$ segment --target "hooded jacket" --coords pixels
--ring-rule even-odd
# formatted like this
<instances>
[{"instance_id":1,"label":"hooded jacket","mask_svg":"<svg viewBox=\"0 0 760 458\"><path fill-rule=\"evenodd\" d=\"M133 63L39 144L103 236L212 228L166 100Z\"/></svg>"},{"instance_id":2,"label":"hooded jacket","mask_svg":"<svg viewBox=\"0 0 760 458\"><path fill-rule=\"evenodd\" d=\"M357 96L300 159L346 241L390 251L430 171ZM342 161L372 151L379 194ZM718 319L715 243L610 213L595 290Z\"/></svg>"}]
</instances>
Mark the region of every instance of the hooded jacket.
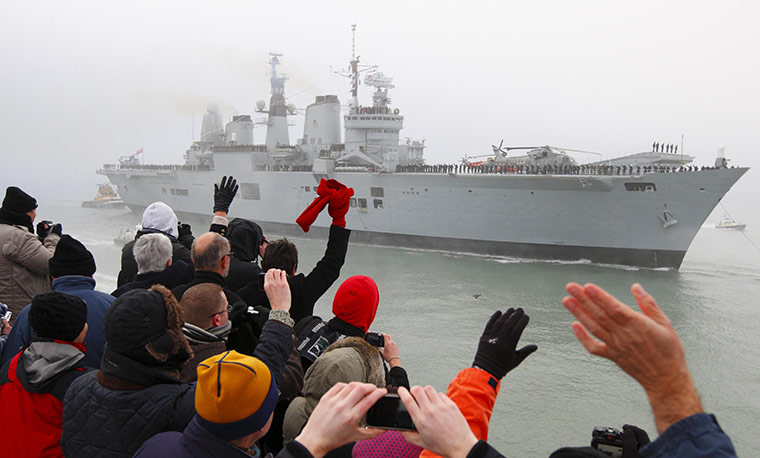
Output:
<instances>
[{"instance_id":1,"label":"hooded jacket","mask_svg":"<svg viewBox=\"0 0 760 458\"><path fill-rule=\"evenodd\" d=\"M62 402L67 389L74 380L85 374L86 368L82 363L84 347L78 344L41 339L34 342L23 352L18 354L0 370L0 404L3 408L3 455L17 457L63 456L60 445L62 422Z\"/></svg>"},{"instance_id":2,"label":"hooded jacket","mask_svg":"<svg viewBox=\"0 0 760 458\"><path fill-rule=\"evenodd\" d=\"M229 224L225 236L230 241L231 251L235 254L231 261L230 266L229 273L226 279L227 286L232 290L236 291L257 280L258 274L262 271L258 263L259 252L259 248L264 239L263 231L259 225L252 221L240 218L235 218Z\"/></svg>"},{"instance_id":3,"label":"hooded jacket","mask_svg":"<svg viewBox=\"0 0 760 458\"><path fill-rule=\"evenodd\" d=\"M131 457L143 442L158 432L183 430L194 414L194 385L178 381L180 369L192 356L192 351L181 330L181 309L169 290L161 286L154 286L148 291L138 290L129 292L113 303L106 316L105 328L107 339L100 371L91 373L76 380L66 394L64 401L61 447L67 456L88 457Z\"/></svg>"},{"instance_id":4,"label":"hooded jacket","mask_svg":"<svg viewBox=\"0 0 760 458\"><path fill-rule=\"evenodd\" d=\"M303 396L297 397L292 401L286 412L283 427L284 443L290 442L300 433L322 396L338 382L348 383L354 381L374 384L379 387L385 387L385 375L382 357L377 349L361 338L349 337L332 344L315 362L306 373L304 381Z\"/></svg>"},{"instance_id":5,"label":"hooded jacket","mask_svg":"<svg viewBox=\"0 0 760 458\"><path fill-rule=\"evenodd\" d=\"M26 225L12 223L4 219L0 219L0 302L5 303L13 313L14 317L18 316L21 309L29 303L32 297L38 294L51 291L48 262L53 255L57 244L60 238L57 234L51 233L41 243L37 237Z\"/></svg>"},{"instance_id":6,"label":"hooded jacket","mask_svg":"<svg viewBox=\"0 0 760 458\"><path fill-rule=\"evenodd\" d=\"M52 284L53 290L59 292L79 297L84 300L87 305L87 317L88 329L85 339L87 350L83 361L86 366L99 369L105 343L104 322L106 312L116 298L108 294L94 290L96 283L93 278L75 275L56 278ZM33 340L34 334L28 319L29 305L27 305L18 315L7 341L0 365L5 365L22 349Z\"/></svg>"},{"instance_id":7,"label":"hooded jacket","mask_svg":"<svg viewBox=\"0 0 760 458\"><path fill-rule=\"evenodd\" d=\"M172 262L182 261L192 265L190 250L194 239L191 234L180 238L178 227L178 220L173 210L167 205L162 202L154 202L145 209L142 220L142 230L137 233L134 240L125 244L122 250L121 267L117 281L117 288L134 280L138 272L138 268L133 251L136 240L143 235L151 233L161 233L167 236L172 242Z\"/></svg>"}]
</instances>

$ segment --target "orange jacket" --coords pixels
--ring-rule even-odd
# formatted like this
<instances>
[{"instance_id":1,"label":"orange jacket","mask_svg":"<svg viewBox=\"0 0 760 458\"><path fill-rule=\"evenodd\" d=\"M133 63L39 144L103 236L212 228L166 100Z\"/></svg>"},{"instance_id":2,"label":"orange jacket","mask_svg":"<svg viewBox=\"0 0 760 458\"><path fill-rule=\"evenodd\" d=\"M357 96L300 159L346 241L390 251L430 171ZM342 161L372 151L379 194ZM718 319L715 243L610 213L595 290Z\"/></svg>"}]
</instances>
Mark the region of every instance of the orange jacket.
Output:
<instances>
[{"instance_id":1,"label":"orange jacket","mask_svg":"<svg viewBox=\"0 0 760 458\"><path fill-rule=\"evenodd\" d=\"M493 407L500 388L500 381L484 370L475 368L467 368L460 371L453 381L449 384L446 395L455 402L464 416L477 439L487 441L489 422L493 411ZM424 449L419 458L432 458L440 456Z\"/></svg>"}]
</instances>

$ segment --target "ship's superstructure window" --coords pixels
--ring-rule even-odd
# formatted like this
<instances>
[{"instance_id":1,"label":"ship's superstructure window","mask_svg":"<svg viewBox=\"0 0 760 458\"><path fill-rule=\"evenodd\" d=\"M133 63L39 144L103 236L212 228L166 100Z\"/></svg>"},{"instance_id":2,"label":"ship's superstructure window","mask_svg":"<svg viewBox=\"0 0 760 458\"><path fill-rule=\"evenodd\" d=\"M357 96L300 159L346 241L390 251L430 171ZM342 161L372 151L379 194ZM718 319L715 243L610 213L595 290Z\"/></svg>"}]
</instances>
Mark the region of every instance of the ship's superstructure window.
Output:
<instances>
[{"instance_id":1,"label":"ship's superstructure window","mask_svg":"<svg viewBox=\"0 0 760 458\"><path fill-rule=\"evenodd\" d=\"M377 209L382 209L383 207L383 203L382 199L375 199L373 200L374 208Z\"/></svg>"},{"instance_id":2,"label":"ship's superstructure window","mask_svg":"<svg viewBox=\"0 0 760 458\"><path fill-rule=\"evenodd\" d=\"M653 183L643 182L638 183L624 183L626 190L630 191L653 192L656 191L656 185Z\"/></svg>"},{"instance_id":3,"label":"ship's superstructure window","mask_svg":"<svg viewBox=\"0 0 760 458\"><path fill-rule=\"evenodd\" d=\"M260 200L260 187L259 183L240 183L240 191L242 199L251 200Z\"/></svg>"},{"instance_id":4,"label":"ship's superstructure window","mask_svg":"<svg viewBox=\"0 0 760 458\"><path fill-rule=\"evenodd\" d=\"M350 198L350 207L353 208L357 206L357 202L356 198Z\"/></svg>"},{"instance_id":5,"label":"ship's superstructure window","mask_svg":"<svg viewBox=\"0 0 760 458\"><path fill-rule=\"evenodd\" d=\"M372 197L384 197L384 188L380 187L371 187L370 189L370 193Z\"/></svg>"},{"instance_id":6,"label":"ship's superstructure window","mask_svg":"<svg viewBox=\"0 0 760 458\"><path fill-rule=\"evenodd\" d=\"M305 193L306 192L310 192L310 186L304 186Z\"/></svg>"},{"instance_id":7,"label":"ship's superstructure window","mask_svg":"<svg viewBox=\"0 0 760 458\"><path fill-rule=\"evenodd\" d=\"M367 199L365 198L358 198L357 201L359 210L362 211L366 211L367 209Z\"/></svg>"},{"instance_id":8,"label":"ship's superstructure window","mask_svg":"<svg viewBox=\"0 0 760 458\"><path fill-rule=\"evenodd\" d=\"M171 188L171 193L172 195L181 196L187 196L190 194L189 193L188 189L178 188Z\"/></svg>"},{"instance_id":9,"label":"ship's superstructure window","mask_svg":"<svg viewBox=\"0 0 760 458\"><path fill-rule=\"evenodd\" d=\"M166 188L162 188L162 192L165 196L167 193L167 192Z\"/></svg>"}]
</instances>

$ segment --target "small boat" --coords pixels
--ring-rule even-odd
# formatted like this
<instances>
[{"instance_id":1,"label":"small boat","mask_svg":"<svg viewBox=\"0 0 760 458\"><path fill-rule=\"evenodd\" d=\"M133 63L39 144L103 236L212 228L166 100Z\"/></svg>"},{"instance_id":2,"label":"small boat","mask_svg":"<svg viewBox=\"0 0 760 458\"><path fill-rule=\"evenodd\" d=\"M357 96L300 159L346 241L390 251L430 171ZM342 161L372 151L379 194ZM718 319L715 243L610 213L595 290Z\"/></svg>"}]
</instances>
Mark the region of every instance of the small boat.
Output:
<instances>
[{"instance_id":1,"label":"small boat","mask_svg":"<svg viewBox=\"0 0 760 458\"><path fill-rule=\"evenodd\" d=\"M715 227L717 229L726 229L745 230L746 224L737 223L737 222L727 215L725 215Z\"/></svg>"},{"instance_id":2,"label":"small boat","mask_svg":"<svg viewBox=\"0 0 760 458\"><path fill-rule=\"evenodd\" d=\"M125 205L123 201L109 183L107 183L98 185L98 191L94 199L89 201L82 201L82 207L95 208L117 208L122 207Z\"/></svg>"},{"instance_id":3,"label":"small boat","mask_svg":"<svg viewBox=\"0 0 760 458\"><path fill-rule=\"evenodd\" d=\"M136 234L137 230L139 230L139 226L134 230L128 227L121 227L120 232L117 237L113 239L115 244L118 246L123 246L127 243L133 240Z\"/></svg>"}]
</instances>

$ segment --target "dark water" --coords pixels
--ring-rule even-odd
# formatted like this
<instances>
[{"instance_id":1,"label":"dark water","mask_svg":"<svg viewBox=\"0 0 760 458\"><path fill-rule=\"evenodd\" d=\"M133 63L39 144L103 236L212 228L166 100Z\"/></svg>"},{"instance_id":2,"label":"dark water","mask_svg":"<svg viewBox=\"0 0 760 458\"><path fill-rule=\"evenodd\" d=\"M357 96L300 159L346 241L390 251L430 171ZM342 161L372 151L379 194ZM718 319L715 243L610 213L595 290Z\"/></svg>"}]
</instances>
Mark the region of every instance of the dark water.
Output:
<instances>
[{"instance_id":1,"label":"dark water","mask_svg":"<svg viewBox=\"0 0 760 458\"><path fill-rule=\"evenodd\" d=\"M656 431L643 389L610 362L588 355L570 331L572 318L560 304L566 282L596 282L631 305L630 284L640 282L658 301L682 338L687 358L706 410L716 414L724 430L731 436L741 456L760 456L760 438L752 433L760 406L760 340L758 336L760 283L760 255L741 232L723 232L706 226L699 232L679 272L574 263L545 262L351 245L339 282L318 302L315 313L330 317L331 300L340 281L354 274L370 275L379 284L381 303L372 330L387 332L399 343L402 361L413 384L430 384L442 391L461 368L471 365L481 330L493 310L523 306L532 319L521 341L538 344L539 350L504 379L491 422L489 441L507 456L544 457L563 445L587 445L594 425L621 427L625 423L636 424L656 436ZM119 265L120 248L112 242L122 226L134 227L141 217L127 211L83 209L71 202L40 205L39 217L64 222L64 229L85 243L96 256L98 290L109 292L114 289ZM299 249L301 268L309 269L324 253L325 241L294 239ZM756 243L760 240L759 224L749 225L747 236ZM196 235L206 230L209 220L192 221Z\"/></svg>"}]
</instances>

